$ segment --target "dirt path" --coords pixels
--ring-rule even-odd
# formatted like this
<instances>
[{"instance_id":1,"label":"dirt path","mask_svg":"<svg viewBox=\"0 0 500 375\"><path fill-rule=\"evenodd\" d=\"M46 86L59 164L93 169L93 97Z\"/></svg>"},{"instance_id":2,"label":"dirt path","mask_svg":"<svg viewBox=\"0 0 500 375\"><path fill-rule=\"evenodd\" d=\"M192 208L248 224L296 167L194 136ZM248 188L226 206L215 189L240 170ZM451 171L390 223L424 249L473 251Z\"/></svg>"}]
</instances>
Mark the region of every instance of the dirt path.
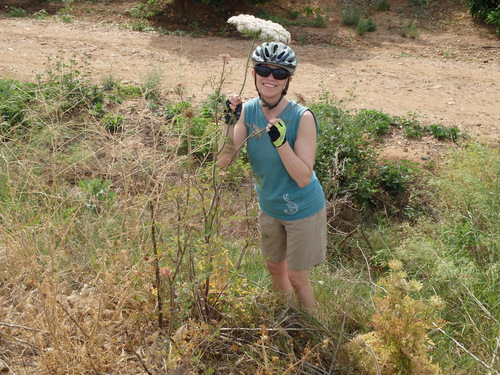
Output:
<instances>
[{"instance_id":1,"label":"dirt path","mask_svg":"<svg viewBox=\"0 0 500 375\"><path fill-rule=\"evenodd\" d=\"M299 68L289 91L292 96L300 94L313 102L326 92L338 99L354 98L348 101L347 106L354 109L364 108L380 110L392 115L403 115L417 110L423 123L440 123L447 126L455 126L468 133L496 143L500 141L500 57L499 40L491 33L472 33L451 31L421 33L416 39L404 38L394 33L352 38L355 42L339 47L320 45L302 45L297 42L291 43L299 58ZM33 81L35 72L42 73L48 57L54 58L60 51L65 51L66 56L88 54L95 75L109 74L124 81L140 82L153 67L162 69L166 90L172 91L180 82L188 95L202 100L211 92L210 81L219 79L222 65L221 54L232 55L223 93L238 92L242 83L245 62L251 43L249 39L220 38L216 37L194 38L131 31L84 20L69 24L54 20L43 21L24 18L19 19L0 17L0 76ZM423 150L412 153L400 142L392 148L418 159ZM247 82L243 95L248 98L255 94L251 78ZM348 39L351 31L344 31L344 41ZM329 32L324 30L323 37Z\"/></svg>"}]
</instances>

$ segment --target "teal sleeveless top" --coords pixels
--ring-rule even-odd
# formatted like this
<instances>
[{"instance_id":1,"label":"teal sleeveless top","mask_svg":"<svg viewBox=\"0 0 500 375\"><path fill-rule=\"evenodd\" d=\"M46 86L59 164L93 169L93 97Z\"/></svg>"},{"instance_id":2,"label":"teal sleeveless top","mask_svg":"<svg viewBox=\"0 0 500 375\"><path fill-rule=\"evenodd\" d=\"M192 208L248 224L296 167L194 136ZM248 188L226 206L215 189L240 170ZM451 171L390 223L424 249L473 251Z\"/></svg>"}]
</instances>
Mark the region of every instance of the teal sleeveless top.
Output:
<instances>
[{"instance_id":1,"label":"teal sleeveless top","mask_svg":"<svg viewBox=\"0 0 500 375\"><path fill-rule=\"evenodd\" d=\"M306 218L313 215L322 209L325 204L325 199L321 184L313 171L309 184L301 189L288 173L276 149L272 144L270 138L266 133L265 128L268 122L262 111L258 97L245 103L244 112L244 119L248 137L247 144L247 150L252 170L260 208L265 213L274 218L281 220L296 220ZM302 114L309 109L298 104L292 100L278 117L284 120L287 128L286 139L293 150ZM316 128L318 132L318 124L315 117Z\"/></svg>"}]
</instances>

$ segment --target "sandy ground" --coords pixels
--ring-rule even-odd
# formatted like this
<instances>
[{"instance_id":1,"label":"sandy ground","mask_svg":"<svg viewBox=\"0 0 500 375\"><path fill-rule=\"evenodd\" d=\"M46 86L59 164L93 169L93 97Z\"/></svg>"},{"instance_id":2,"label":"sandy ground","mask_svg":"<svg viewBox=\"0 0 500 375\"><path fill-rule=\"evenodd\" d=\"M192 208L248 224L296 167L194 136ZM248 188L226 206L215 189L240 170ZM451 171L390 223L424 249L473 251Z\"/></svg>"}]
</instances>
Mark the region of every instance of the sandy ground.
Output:
<instances>
[{"instance_id":1,"label":"sandy ground","mask_svg":"<svg viewBox=\"0 0 500 375\"><path fill-rule=\"evenodd\" d=\"M450 23L448 28L427 29L414 38L403 37L389 28L360 37L348 28L305 30L309 38L331 39L334 44L304 44L294 40L291 44L299 59L299 68L289 91L292 97L300 95L311 101L316 101L326 92L337 100L344 99L347 108L359 109L363 108L380 110L391 115L402 115L416 111L424 124L438 123L458 127L461 131L496 144L500 141L500 40L490 29L482 28L462 14L454 14L460 22ZM245 63L251 44L251 39L208 36L200 38L186 36L162 35L156 32L134 32L118 26L89 19L78 19L73 23L64 23L57 19L41 20L0 16L0 76L32 81L37 73L44 73L46 60L64 51L66 56L87 54L95 76L111 75L123 82L139 82L153 69L161 69L166 92L173 91L180 83L186 94L195 99L205 99L213 90L211 82L219 81L223 64L220 54L231 55L222 91L227 94L239 91L243 82ZM417 160L425 153L431 154L428 142L411 142L401 139L393 142L386 152ZM249 98L256 94L250 78L244 87L243 96ZM380 23L386 15L380 15Z\"/></svg>"}]
</instances>

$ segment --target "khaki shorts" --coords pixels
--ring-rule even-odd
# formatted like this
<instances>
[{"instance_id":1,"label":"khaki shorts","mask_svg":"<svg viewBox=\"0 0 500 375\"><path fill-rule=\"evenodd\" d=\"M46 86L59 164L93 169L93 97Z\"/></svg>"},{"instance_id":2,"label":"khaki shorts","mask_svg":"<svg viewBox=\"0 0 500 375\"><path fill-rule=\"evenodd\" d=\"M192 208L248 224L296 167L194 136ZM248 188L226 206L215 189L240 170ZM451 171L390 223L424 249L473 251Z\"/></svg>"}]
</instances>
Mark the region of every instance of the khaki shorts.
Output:
<instances>
[{"instance_id":1,"label":"khaki shorts","mask_svg":"<svg viewBox=\"0 0 500 375\"><path fill-rule=\"evenodd\" d=\"M259 228L261 236L261 247L262 253L266 260L273 262L280 262L286 260L290 269L298 271L305 270L325 261L326 251L326 229L327 225L326 216L326 209L325 207L317 213L307 218L297 220L289 221L275 219L266 214L261 211L259 218Z\"/></svg>"}]
</instances>

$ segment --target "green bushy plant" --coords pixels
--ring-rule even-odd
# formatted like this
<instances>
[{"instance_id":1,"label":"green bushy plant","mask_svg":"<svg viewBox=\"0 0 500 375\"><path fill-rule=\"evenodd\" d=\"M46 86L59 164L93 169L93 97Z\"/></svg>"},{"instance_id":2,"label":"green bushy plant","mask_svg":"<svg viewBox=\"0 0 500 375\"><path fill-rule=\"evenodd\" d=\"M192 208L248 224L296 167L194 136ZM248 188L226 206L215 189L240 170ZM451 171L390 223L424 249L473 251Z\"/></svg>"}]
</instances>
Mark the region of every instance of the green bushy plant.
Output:
<instances>
[{"instance_id":1,"label":"green bushy plant","mask_svg":"<svg viewBox=\"0 0 500 375\"><path fill-rule=\"evenodd\" d=\"M34 13L33 16L35 19L39 19L40 20L48 18L48 13L45 9L41 9L41 10Z\"/></svg>"},{"instance_id":2,"label":"green bushy plant","mask_svg":"<svg viewBox=\"0 0 500 375\"><path fill-rule=\"evenodd\" d=\"M82 190L85 194L86 198L86 205L91 211L98 212L105 207L111 205L115 200L117 195L115 191L111 187L112 181L108 180L102 180L101 178L93 179L94 180L86 179L78 182L78 185Z\"/></svg>"},{"instance_id":3,"label":"green bushy plant","mask_svg":"<svg viewBox=\"0 0 500 375\"><path fill-rule=\"evenodd\" d=\"M440 124L432 124L427 128L429 133L439 140L450 140L454 142L458 141L459 134L460 132L458 128L454 127L446 127Z\"/></svg>"},{"instance_id":4,"label":"green bushy plant","mask_svg":"<svg viewBox=\"0 0 500 375\"><path fill-rule=\"evenodd\" d=\"M421 138L425 135L425 130L423 126L417 119L418 114L413 113L403 117L398 117L394 118L394 125L404 130L406 138Z\"/></svg>"},{"instance_id":5,"label":"green bushy plant","mask_svg":"<svg viewBox=\"0 0 500 375\"><path fill-rule=\"evenodd\" d=\"M357 26L360 20L361 16L363 12L361 8L359 6L351 5L342 9L342 21L343 25L348 26Z\"/></svg>"},{"instance_id":6,"label":"green bushy plant","mask_svg":"<svg viewBox=\"0 0 500 375\"><path fill-rule=\"evenodd\" d=\"M365 20L360 20L357 25L357 31L359 35L363 35L367 32L372 32L376 30L376 24L370 19L363 19Z\"/></svg>"},{"instance_id":7,"label":"green bushy plant","mask_svg":"<svg viewBox=\"0 0 500 375\"><path fill-rule=\"evenodd\" d=\"M122 115L114 113L107 113L103 119L103 123L106 130L110 131L112 133L116 132L122 129L124 121L125 121L125 117Z\"/></svg>"},{"instance_id":8,"label":"green bushy plant","mask_svg":"<svg viewBox=\"0 0 500 375\"><path fill-rule=\"evenodd\" d=\"M91 82L91 74L88 68L88 61L84 58L82 63L77 62L76 55L67 60L63 52L54 61L49 57L47 65L46 72L37 75L38 88L41 97L38 99L44 102L49 112L54 113L59 117L70 114L75 111L81 109L92 109L97 106L101 106L104 100L104 94L99 87Z\"/></svg>"},{"instance_id":9,"label":"green bushy plant","mask_svg":"<svg viewBox=\"0 0 500 375\"><path fill-rule=\"evenodd\" d=\"M212 142L216 134L216 128L213 117L212 108L207 105L203 106L200 112L196 113L197 110L188 101L183 101L172 104L168 104L165 108L164 114L166 119L169 123L169 125L181 139L181 144L178 151L183 154L190 152L195 156L201 160L210 157L211 152Z\"/></svg>"},{"instance_id":10,"label":"green bushy plant","mask_svg":"<svg viewBox=\"0 0 500 375\"><path fill-rule=\"evenodd\" d=\"M379 167L378 176L378 183L381 188L393 195L401 194L403 192L407 190L408 184L414 179L414 170L408 161L404 160L399 163L393 162L387 162Z\"/></svg>"},{"instance_id":11,"label":"green bushy plant","mask_svg":"<svg viewBox=\"0 0 500 375\"><path fill-rule=\"evenodd\" d=\"M377 0L375 7L376 10L379 11L386 11L390 9L391 4L386 1L388 0Z\"/></svg>"},{"instance_id":12,"label":"green bushy plant","mask_svg":"<svg viewBox=\"0 0 500 375\"><path fill-rule=\"evenodd\" d=\"M26 10L14 6L10 6L9 15L9 17L18 18L26 17Z\"/></svg>"},{"instance_id":13,"label":"green bushy plant","mask_svg":"<svg viewBox=\"0 0 500 375\"><path fill-rule=\"evenodd\" d=\"M28 104L34 99L34 85L32 84L22 83L11 80L0 79L0 132L5 134L16 129L20 125L26 125L28 108Z\"/></svg>"},{"instance_id":14,"label":"green bushy plant","mask_svg":"<svg viewBox=\"0 0 500 375\"><path fill-rule=\"evenodd\" d=\"M401 163L389 163L381 164L377 159L377 139L387 133L394 121L402 125L403 120L399 119L395 120L388 115L376 110L363 110L354 115L345 112L333 103L327 101L323 103L311 105L321 125L321 129L318 141L315 171L324 188L327 198L338 194L349 197L358 205L366 205L371 206L375 204L374 196L381 192L386 192L386 197L392 199L397 198L407 191L410 183L417 172L405 160ZM405 124L413 119L405 119ZM407 204L405 199L401 204Z\"/></svg>"},{"instance_id":15,"label":"green bushy plant","mask_svg":"<svg viewBox=\"0 0 500 375\"><path fill-rule=\"evenodd\" d=\"M365 137L365 129L360 123L353 121L353 117L346 113L339 107L329 102L311 105L321 125L321 129L318 141L315 169L319 179L324 187L326 195L330 197L336 193L351 195L360 205L370 200L372 195L375 191L375 183L370 175L370 169L373 165L376 152L373 142Z\"/></svg>"},{"instance_id":16,"label":"green bushy plant","mask_svg":"<svg viewBox=\"0 0 500 375\"><path fill-rule=\"evenodd\" d=\"M500 0L467 0L467 4L469 9L470 14L474 16L483 19L487 23L494 25L497 29L497 35L500 35Z\"/></svg>"},{"instance_id":17,"label":"green bushy plant","mask_svg":"<svg viewBox=\"0 0 500 375\"><path fill-rule=\"evenodd\" d=\"M388 115L380 111L376 110L372 110L364 109L359 112L356 116L356 120L366 129L366 131L372 134L377 137L387 134L389 130L392 123L392 118Z\"/></svg>"}]
</instances>

